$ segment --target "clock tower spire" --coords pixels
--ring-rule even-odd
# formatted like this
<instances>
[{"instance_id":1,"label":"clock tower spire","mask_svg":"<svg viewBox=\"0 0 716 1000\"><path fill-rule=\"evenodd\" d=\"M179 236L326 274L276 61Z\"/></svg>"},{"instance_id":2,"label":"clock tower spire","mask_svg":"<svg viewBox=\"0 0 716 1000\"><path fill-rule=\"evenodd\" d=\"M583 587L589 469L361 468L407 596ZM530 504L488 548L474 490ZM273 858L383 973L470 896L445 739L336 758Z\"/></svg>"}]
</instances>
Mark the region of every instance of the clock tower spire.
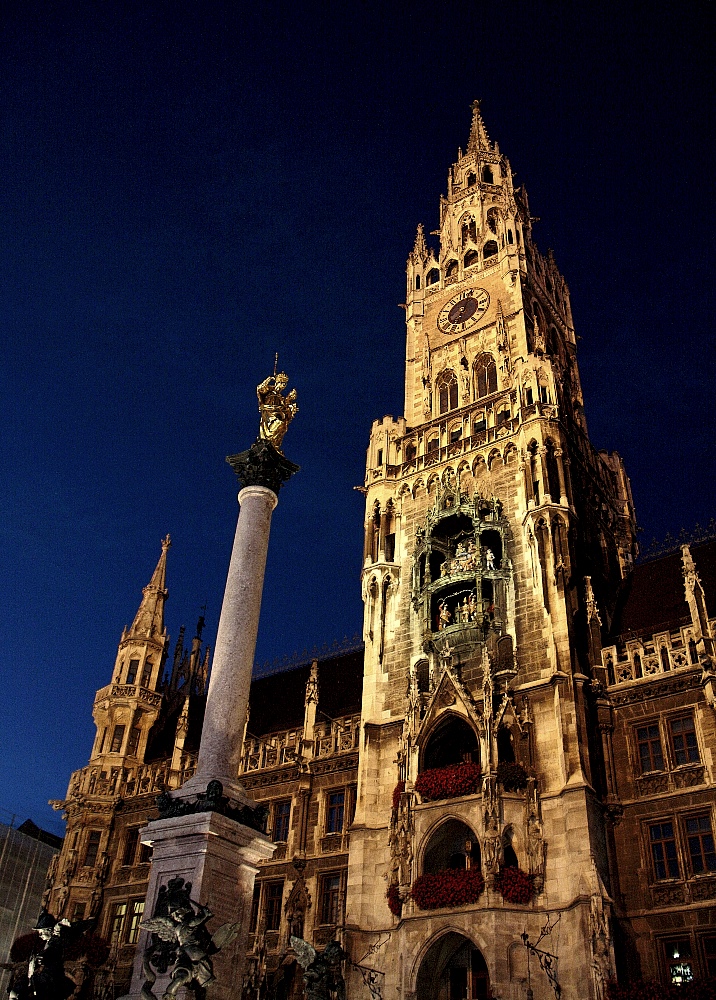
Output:
<instances>
[{"instance_id":1,"label":"clock tower spire","mask_svg":"<svg viewBox=\"0 0 716 1000\"><path fill-rule=\"evenodd\" d=\"M526 190L515 187L509 161L487 134L478 101L473 103L469 143L450 168L432 247L420 226L406 266L405 416L373 421L366 473L366 537L363 574L365 658L363 694L363 729L346 922L357 927L370 926L365 858L374 866L382 843L394 907L413 919L399 924L387 949L385 968L409 968L422 961L429 977L434 956L419 957L412 944L455 928L451 912L441 917L417 902L416 879L433 876L455 851L465 852L465 867L478 866L490 892L475 902L485 950L466 961L474 976L489 973L494 990L509 990L500 961L508 938L519 942L524 916L502 908L496 892L502 868L520 868L533 890L536 908L558 912L577 950L591 947L581 936L591 917L573 901L587 898L579 873L593 872L594 886L609 886L598 792L601 776L591 737L595 725L589 687L594 621L587 605L598 606L607 623L611 600L636 555L635 519L628 480L620 456L597 451L587 437L569 292L552 253L537 250ZM437 785L465 763L463 792L429 792ZM582 970L561 957L559 968L578 982ZM512 798L506 768L523 782L520 796ZM499 910L500 944L487 932ZM472 793L476 800L459 807L448 800ZM384 986L410 992L408 981Z\"/></svg>"}]
</instances>

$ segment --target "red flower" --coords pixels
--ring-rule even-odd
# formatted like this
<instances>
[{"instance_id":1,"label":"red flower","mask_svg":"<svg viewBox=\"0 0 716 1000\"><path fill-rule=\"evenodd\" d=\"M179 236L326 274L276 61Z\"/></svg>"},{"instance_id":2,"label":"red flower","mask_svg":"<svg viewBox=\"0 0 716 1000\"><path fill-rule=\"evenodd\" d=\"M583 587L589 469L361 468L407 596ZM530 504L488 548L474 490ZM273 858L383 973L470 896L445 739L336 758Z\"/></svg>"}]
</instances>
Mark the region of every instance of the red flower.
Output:
<instances>
[{"instance_id":1,"label":"red flower","mask_svg":"<svg viewBox=\"0 0 716 1000\"><path fill-rule=\"evenodd\" d=\"M401 779L396 785L393 791L392 802L392 806L394 810L397 810L399 806L401 794L405 791L405 782Z\"/></svg>"},{"instance_id":2,"label":"red flower","mask_svg":"<svg viewBox=\"0 0 716 1000\"><path fill-rule=\"evenodd\" d=\"M505 791L518 791L524 789L527 785L528 778L527 773L521 764L514 762L507 762L503 761L498 763L496 776L498 781L503 787Z\"/></svg>"},{"instance_id":3,"label":"red flower","mask_svg":"<svg viewBox=\"0 0 716 1000\"><path fill-rule=\"evenodd\" d=\"M476 902L484 889L484 879L478 868L469 869L450 869L437 873L427 873L418 877L412 885L411 895L419 909L430 909L459 906Z\"/></svg>"},{"instance_id":4,"label":"red flower","mask_svg":"<svg viewBox=\"0 0 716 1000\"><path fill-rule=\"evenodd\" d=\"M400 918L402 913L402 902L399 895L399 890L397 885L393 884L388 888L386 896L387 896L388 907L393 915Z\"/></svg>"},{"instance_id":5,"label":"red flower","mask_svg":"<svg viewBox=\"0 0 716 1000\"><path fill-rule=\"evenodd\" d=\"M501 869L495 877L494 882L495 889L500 892L504 899L512 903L525 904L529 902L534 894L534 877L517 868L507 867Z\"/></svg>"},{"instance_id":6,"label":"red flower","mask_svg":"<svg viewBox=\"0 0 716 1000\"><path fill-rule=\"evenodd\" d=\"M471 762L431 769L419 773L414 786L424 801L430 801L453 798L481 791L481 770L479 765Z\"/></svg>"}]
</instances>

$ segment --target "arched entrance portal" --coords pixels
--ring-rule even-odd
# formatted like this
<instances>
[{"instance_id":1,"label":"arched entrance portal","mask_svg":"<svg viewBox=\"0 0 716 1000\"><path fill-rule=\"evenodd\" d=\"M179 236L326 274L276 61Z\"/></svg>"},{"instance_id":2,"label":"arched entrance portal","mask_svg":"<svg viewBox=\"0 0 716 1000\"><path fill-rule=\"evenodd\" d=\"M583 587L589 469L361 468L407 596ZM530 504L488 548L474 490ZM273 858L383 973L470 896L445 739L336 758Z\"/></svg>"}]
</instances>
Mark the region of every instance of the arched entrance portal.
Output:
<instances>
[{"instance_id":1,"label":"arched entrance portal","mask_svg":"<svg viewBox=\"0 0 716 1000\"><path fill-rule=\"evenodd\" d=\"M486 963L480 951L466 938L455 932L451 932L437 939L429 949L423 959L417 976L416 989L417 1000L487 1000L490 996L489 977Z\"/></svg>"}]
</instances>

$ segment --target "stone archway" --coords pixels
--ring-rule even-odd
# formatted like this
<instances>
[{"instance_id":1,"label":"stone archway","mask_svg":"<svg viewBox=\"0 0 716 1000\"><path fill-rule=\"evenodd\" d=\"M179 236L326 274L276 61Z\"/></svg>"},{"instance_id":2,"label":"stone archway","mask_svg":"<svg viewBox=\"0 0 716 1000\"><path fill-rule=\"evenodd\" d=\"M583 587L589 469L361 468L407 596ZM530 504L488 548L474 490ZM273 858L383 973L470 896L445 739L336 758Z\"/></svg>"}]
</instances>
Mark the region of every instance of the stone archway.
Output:
<instances>
[{"instance_id":1,"label":"stone archway","mask_svg":"<svg viewBox=\"0 0 716 1000\"><path fill-rule=\"evenodd\" d=\"M451 931L437 939L426 952L420 965L416 981L416 1000L488 1000L490 993L488 969L483 955L470 940L457 932Z\"/></svg>"}]
</instances>

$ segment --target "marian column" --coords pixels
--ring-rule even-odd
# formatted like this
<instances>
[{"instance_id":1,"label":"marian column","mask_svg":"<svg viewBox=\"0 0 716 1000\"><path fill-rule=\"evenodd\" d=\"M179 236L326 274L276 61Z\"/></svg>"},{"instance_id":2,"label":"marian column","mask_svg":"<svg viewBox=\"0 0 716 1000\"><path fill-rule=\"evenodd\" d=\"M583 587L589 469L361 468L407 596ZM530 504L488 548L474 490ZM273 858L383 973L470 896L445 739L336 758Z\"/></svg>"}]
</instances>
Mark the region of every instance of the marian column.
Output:
<instances>
[{"instance_id":1,"label":"marian column","mask_svg":"<svg viewBox=\"0 0 716 1000\"><path fill-rule=\"evenodd\" d=\"M158 797L160 818L142 830L141 841L154 847L143 929L136 952L130 997L139 997L143 987L159 998L171 986L172 995L183 995L180 986L211 986L210 995L218 1000L234 999L241 991L254 881L259 862L272 856L274 847L265 832L266 809L255 807L239 782L238 775L258 627L272 513L278 502L279 488L299 469L281 453L282 439L297 410L295 389L283 396L289 377L279 372L257 386L260 420L259 437L249 450L227 458L240 481L239 514L220 617L196 773L180 790ZM191 949L163 974L152 964L153 943L186 940L187 931L194 936Z\"/></svg>"}]
</instances>

